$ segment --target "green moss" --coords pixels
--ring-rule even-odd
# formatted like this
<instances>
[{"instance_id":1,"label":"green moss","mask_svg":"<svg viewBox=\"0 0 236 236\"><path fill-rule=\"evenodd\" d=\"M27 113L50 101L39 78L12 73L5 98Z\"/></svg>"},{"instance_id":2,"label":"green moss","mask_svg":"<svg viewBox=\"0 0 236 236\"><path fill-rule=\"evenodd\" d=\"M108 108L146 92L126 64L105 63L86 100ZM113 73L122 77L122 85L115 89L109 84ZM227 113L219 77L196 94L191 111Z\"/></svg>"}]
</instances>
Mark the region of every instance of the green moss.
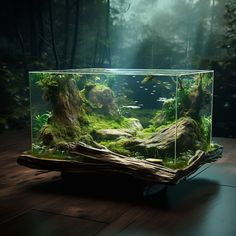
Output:
<instances>
[{"instance_id":1,"label":"green moss","mask_svg":"<svg viewBox=\"0 0 236 236\"><path fill-rule=\"evenodd\" d=\"M89 129L90 131L95 130L95 131L98 130L112 128L110 129L128 128L130 127L130 124L129 119L121 116L116 119L114 119L114 117L109 116L105 116L98 114L90 114L92 115L87 115L87 118L89 122Z\"/></svg>"},{"instance_id":2,"label":"green moss","mask_svg":"<svg viewBox=\"0 0 236 236\"><path fill-rule=\"evenodd\" d=\"M149 126L149 127L139 131L137 131L136 137L144 139L144 138L148 138L152 136L156 129L154 126Z\"/></svg>"},{"instance_id":3,"label":"green moss","mask_svg":"<svg viewBox=\"0 0 236 236\"><path fill-rule=\"evenodd\" d=\"M132 152L128 151L130 150L125 149L123 145L124 145L124 143L128 140L124 139L120 139L122 140L114 141L103 141L99 143L103 145L106 147L110 150L117 153L127 156L132 156Z\"/></svg>"},{"instance_id":4,"label":"green moss","mask_svg":"<svg viewBox=\"0 0 236 236\"><path fill-rule=\"evenodd\" d=\"M48 149L42 150L41 151L32 149L33 150L30 150L26 151L26 154L32 155L32 156L44 159L62 160L68 160L83 161L83 158L78 156L74 157L70 156L68 152L62 151L49 151Z\"/></svg>"},{"instance_id":5,"label":"green moss","mask_svg":"<svg viewBox=\"0 0 236 236\"><path fill-rule=\"evenodd\" d=\"M121 110L122 114L127 117L134 117L138 119L144 128L148 128L149 125L152 124L152 119L154 119L156 113L156 109L147 109L141 108L143 109L126 109L122 111L122 108ZM137 105L136 103L132 104L130 101L129 104L136 105ZM123 104L125 104L124 102Z\"/></svg>"},{"instance_id":6,"label":"green moss","mask_svg":"<svg viewBox=\"0 0 236 236\"><path fill-rule=\"evenodd\" d=\"M159 131L172 125L176 122L174 121L171 121L167 122L165 123L167 124L161 125L157 127L153 124L150 125L146 128L142 130L137 132L137 137L142 138L147 138L151 136L155 133L159 132Z\"/></svg>"},{"instance_id":7,"label":"green moss","mask_svg":"<svg viewBox=\"0 0 236 236\"><path fill-rule=\"evenodd\" d=\"M211 131L211 127L212 121L211 116L204 116L202 117L201 118L200 123L201 133L202 131L202 136L207 144L211 143L210 142Z\"/></svg>"},{"instance_id":8,"label":"green moss","mask_svg":"<svg viewBox=\"0 0 236 236\"><path fill-rule=\"evenodd\" d=\"M186 167L187 166L187 162L189 161L182 159L177 159L176 163L174 160L174 157L173 159L171 158L164 158L163 161L163 165L169 168L174 169L182 169Z\"/></svg>"},{"instance_id":9,"label":"green moss","mask_svg":"<svg viewBox=\"0 0 236 236\"><path fill-rule=\"evenodd\" d=\"M51 124L47 124L43 127L40 136L39 134L39 139L42 140L45 145L52 146L56 146L58 143L63 142L79 141L81 136L86 132L84 127L83 130L82 130L80 126L75 124L76 125L68 126L70 125L66 125L60 122L54 122Z\"/></svg>"}]
</instances>

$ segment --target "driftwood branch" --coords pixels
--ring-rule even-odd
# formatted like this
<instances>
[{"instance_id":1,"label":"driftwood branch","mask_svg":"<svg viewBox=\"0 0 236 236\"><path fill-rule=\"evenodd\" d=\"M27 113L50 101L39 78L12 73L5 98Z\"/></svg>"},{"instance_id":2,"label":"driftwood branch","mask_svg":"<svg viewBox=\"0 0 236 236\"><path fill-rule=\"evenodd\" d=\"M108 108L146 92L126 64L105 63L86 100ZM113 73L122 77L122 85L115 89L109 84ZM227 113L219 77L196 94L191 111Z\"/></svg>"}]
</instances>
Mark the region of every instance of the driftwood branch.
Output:
<instances>
[{"instance_id":1,"label":"driftwood branch","mask_svg":"<svg viewBox=\"0 0 236 236\"><path fill-rule=\"evenodd\" d=\"M222 155L222 147L218 147L213 151L206 153L200 150L196 151L195 155L190 159L187 167L186 168L174 170L164 166L144 160L141 160L120 155L105 149L99 149L91 147L82 143L79 143L71 147L70 155L75 156L77 160L70 159L66 160L39 158L26 154L22 154L18 159L18 163L31 168L50 170L73 173L85 173L117 175L129 175L142 180L158 183L171 184L175 184L193 173L204 164L214 161Z\"/></svg>"}]
</instances>

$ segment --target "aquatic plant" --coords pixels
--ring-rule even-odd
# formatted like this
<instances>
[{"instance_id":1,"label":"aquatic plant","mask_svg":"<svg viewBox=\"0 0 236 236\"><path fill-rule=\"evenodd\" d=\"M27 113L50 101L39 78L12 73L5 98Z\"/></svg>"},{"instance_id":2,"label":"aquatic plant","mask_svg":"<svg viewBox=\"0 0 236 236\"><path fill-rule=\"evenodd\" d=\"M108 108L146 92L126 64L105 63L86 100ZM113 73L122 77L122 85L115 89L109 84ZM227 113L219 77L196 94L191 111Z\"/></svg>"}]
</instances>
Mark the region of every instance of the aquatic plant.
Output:
<instances>
[{"instance_id":1,"label":"aquatic plant","mask_svg":"<svg viewBox=\"0 0 236 236\"><path fill-rule=\"evenodd\" d=\"M124 139L122 140L115 141L111 141L109 140L100 142L100 144L105 146L106 147L110 150L119 154L121 154L127 156L132 156L132 152L126 149L125 150L124 143L128 140Z\"/></svg>"},{"instance_id":2,"label":"aquatic plant","mask_svg":"<svg viewBox=\"0 0 236 236\"><path fill-rule=\"evenodd\" d=\"M164 158L163 161L163 165L169 168L174 169L182 169L187 166L187 162L188 163L186 159L177 159L175 162L174 158Z\"/></svg>"},{"instance_id":3,"label":"aquatic plant","mask_svg":"<svg viewBox=\"0 0 236 236\"><path fill-rule=\"evenodd\" d=\"M105 79L103 83L104 85L109 87L112 88L113 88L114 85L116 80L117 80L117 76L113 75L106 75Z\"/></svg>"},{"instance_id":4,"label":"aquatic plant","mask_svg":"<svg viewBox=\"0 0 236 236\"><path fill-rule=\"evenodd\" d=\"M202 115L200 124L201 126L201 131L204 139L207 144L209 144L211 140L210 141L211 133L211 127L212 121L211 116L203 116Z\"/></svg>"},{"instance_id":5,"label":"aquatic plant","mask_svg":"<svg viewBox=\"0 0 236 236\"><path fill-rule=\"evenodd\" d=\"M34 126L33 124L33 129L34 133L37 133L35 134L39 133L39 132L46 123L47 125L48 120L52 115L52 113L50 112L46 112L46 113L35 115L37 116L34 116L33 120Z\"/></svg>"},{"instance_id":6,"label":"aquatic plant","mask_svg":"<svg viewBox=\"0 0 236 236\"><path fill-rule=\"evenodd\" d=\"M207 73L203 75L202 86L203 89L205 90L210 89L211 91L211 87L213 82L213 77L211 73Z\"/></svg>"},{"instance_id":7,"label":"aquatic plant","mask_svg":"<svg viewBox=\"0 0 236 236\"><path fill-rule=\"evenodd\" d=\"M156 112L155 116L151 121L152 125L153 123L157 128L163 125L165 125L169 124L175 120L176 108L176 102L175 98L170 98L172 99L168 99L164 102L161 110Z\"/></svg>"},{"instance_id":8,"label":"aquatic plant","mask_svg":"<svg viewBox=\"0 0 236 236\"><path fill-rule=\"evenodd\" d=\"M58 87L59 83L58 82L58 77L62 77L62 75L58 75L45 73L46 74L42 73L39 77L38 81L36 83L39 87L46 89L44 88L54 87Z\"/></svg>"}]
</instances>

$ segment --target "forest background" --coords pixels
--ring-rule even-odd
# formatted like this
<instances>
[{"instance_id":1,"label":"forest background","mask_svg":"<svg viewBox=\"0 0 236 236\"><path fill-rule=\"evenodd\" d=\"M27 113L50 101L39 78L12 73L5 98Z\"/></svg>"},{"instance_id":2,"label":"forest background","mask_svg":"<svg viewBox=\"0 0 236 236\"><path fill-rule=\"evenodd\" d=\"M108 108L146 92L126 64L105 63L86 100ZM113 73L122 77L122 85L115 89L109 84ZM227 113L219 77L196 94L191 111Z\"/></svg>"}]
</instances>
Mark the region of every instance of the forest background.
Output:
<instances>
[{"instance_id":1,"label":"forest background","mask_svg":"<svg viewBox=\"0 0 236 236\"><path fill-rule=\"evenodd\" d=\"M174 69L211 69L215 71L213 119L213 136L236 137L236 0L96 0L2 0L0 10L0 130L25 128L30 126L28 71L33 70L64 69L93 67L112 68L151 68Z\"/></svg>"}]
</instances>

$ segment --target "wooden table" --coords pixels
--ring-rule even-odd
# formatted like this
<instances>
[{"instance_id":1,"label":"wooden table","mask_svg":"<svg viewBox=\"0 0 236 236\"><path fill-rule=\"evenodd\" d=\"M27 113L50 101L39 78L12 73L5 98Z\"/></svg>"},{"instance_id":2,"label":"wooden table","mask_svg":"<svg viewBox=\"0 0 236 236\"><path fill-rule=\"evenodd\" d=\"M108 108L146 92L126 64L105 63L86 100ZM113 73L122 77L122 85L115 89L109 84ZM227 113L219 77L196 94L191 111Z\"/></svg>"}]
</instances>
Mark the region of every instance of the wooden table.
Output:
<instances>
[{"instance_id":1,"label":"wooden table","mask_svg":"<svg viewBox=\"0 0 236 236\"><path fill-rule=\"evenodd\" d=\"M76 183L70 185L61 179L60 173L34 170L17 165L16 160L19 154L30 146L29 131L15 131L0 134L0 228L1 235L18 235L29 236L40 235L45 236L50 235L87 235L102 235L106 236L115 235L125 236L166 235L227 236L236 235L236 139L214 138L217 142L225 147L223 158L215 163L204 166L193 176L189 180L168 188L166 195L159 194L147 197L143 197L141 193L141 185L136 181L118 180L114 178L105 179L103 183L98 179L88 179L82 176Z\"/></svg>"}]
</instances>

